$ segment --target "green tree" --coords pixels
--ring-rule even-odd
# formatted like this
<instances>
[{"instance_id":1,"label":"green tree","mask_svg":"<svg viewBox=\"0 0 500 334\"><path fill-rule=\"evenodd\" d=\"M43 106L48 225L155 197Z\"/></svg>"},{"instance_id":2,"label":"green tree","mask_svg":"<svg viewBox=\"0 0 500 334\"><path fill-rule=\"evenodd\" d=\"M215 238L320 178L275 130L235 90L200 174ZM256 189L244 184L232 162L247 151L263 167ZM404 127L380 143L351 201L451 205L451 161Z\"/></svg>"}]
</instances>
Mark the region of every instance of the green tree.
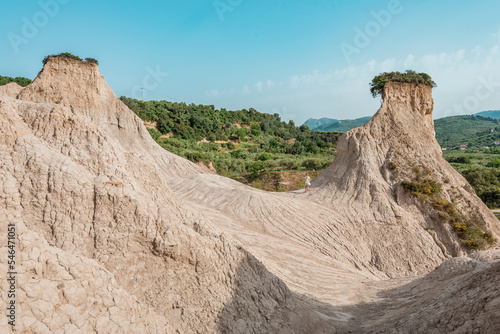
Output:
<instances>
[{"instance_id":1,"label":"green tree","mask_svg":"<svg viewBox=\"0 0 500 334\"><path fill-rule=\"evenodd\" d=\"M252 136L260 136L261 134L261 128L259 124L255 123L253 123L251 127L251 130Z\"/></svg>"},{"instance_id":2,"label":"green tree","mask_svg":"<svg viewBox=\"0 0 500 334\"><path fill-rule=\"evenodd\" d=\"M241 128L237 130L236 134L238 138L242 141L245 141L247 133L246 132L243 128Z\"/></svg>"},{"instance_id":3,"label":"green tree","mask_svg":"<svg viewBox=\"0 0 500 334\"><path fill-rule=\"evenodd\" d=\"M247 170L247 171L250 175L255 176L263 172L265 169L267 165L266 162L262 161L257 161L250 164L250 165Z\"/></svg>"},{"instance_id":4,"label":"green tree","mask_svg":"<svg viewBox=\"0 0 500 334\"><path fill-rule=\"evenodd\" d=\"M197 152L190 152L186 154L186 158L191 161L196 163L197 162L204 161L204 157L201 153Z\"/></svg>"},{"instance_id":5,"label":"green tree","mask_svg":"<svg viewBox=\"0 0 500 334\"><path fill-rule=\"evenodd\" d=\"M212 142L215 142L217 139L215 134L213 133L211 133L209 134L207 139Z\"/></svg>"},{"instance_id":6,"label":"green tree","mask_svg":"<svg viewBox=\"0 0 500 334\"><path fill-rule=\"evenodd\" d=\"M261 155L260 153L259 160L264 161L271 160L272 158L272 154L268 153L262 153Z\"/></svg>"},{"instance_id":7,"label":"green tree","mask_svg":"<svg viewBox=\"0 0 500 334\"><path fill-rule=\"evenodd\" d=\"M172 131L175 127L175 125L172 120L168 117L166 116L162 116L164 117L160 117L157 122L157 127L159 131L163 134L166 134L172 132Z\"/></svg>"},{"instance_id":8,"label":"green tree","mask_svg":"<svg viewBox=\"0 0 500 334\"><path fill-rule=\"evenodd\" d=\"M304 147L300 142L296 141L292 146L291 148L291 152L290 153L295 155L299 155L300 154L304 151Z\"/></svg>"},{"instance_id":9,"label":"green tree","mask_svg":"<svg viewBox=\"0 0 500 334\"><path fill-rule=\"evenodd\" d=\"M248 154L246 150L242 149L238 149L238 150L233 151L230 153L233 158L238 159L246 159L248 156Z\"/></svg>"},{"instance_id":10,"label":"green tree","mask_svg":"<svg viewBox=\"0 0 500 334\"><path fill-rule=\"evenodd\" d=\"M308 160L304 160L301 165L307 169L312 170L320 169L322 166L322 164L320 160L316 159L306 159Z\"/></svg>"},{"instance_id":11,"label":"green tree","mask_svg":"<svg viewBox=\"0 0 500 334\"><path fill-rule=\"evenodd\" d=\"M0 76L0 86L5 85L12 82L15 82L21 86L24 87L31 83L32 82L31 80L27 78L21 77L11 78L13 77Z\"/></svg>"}]
</instances>

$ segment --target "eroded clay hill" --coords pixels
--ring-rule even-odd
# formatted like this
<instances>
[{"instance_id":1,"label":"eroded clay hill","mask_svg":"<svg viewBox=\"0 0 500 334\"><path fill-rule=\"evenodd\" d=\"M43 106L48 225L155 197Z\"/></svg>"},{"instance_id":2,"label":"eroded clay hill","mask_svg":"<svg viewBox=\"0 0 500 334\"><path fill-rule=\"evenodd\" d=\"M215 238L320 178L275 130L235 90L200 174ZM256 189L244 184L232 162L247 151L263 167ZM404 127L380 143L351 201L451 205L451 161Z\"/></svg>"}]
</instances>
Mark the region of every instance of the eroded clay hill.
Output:
<instances>
[{"instance_id":1,"label":"eroded clay hill","mask_svg":"<svg viewBox=\"0 0 500 334\"><path fill-rule=\"evenodd\" d=\"M55 57L48 61L36 79L24 89L12 85L0 87L0 203L2 253L6 253L6 224L17 223L18 307L16 330L45 333L246 333L451 332L496 333L500 328L496 315L500 300L498 280L494 278L500 267L498 250L475 253L475 257L449 258L471 254L449 224L441 222L436 208L403 188L402 181L417 183L426 178L442 184L441 199L455 202L460 215L477 215L498 238L500 226L465 181L441 157L433 132L431 88L404 84L387 84L381 109L368 124L345 134L339 141L339 151L334 164L315 180L310 197L299 191L287 193L267 193L217 175L207 174L202 168L157 146L139 119L117 99L94 64ZM1 307L7 307L6 280L1 280ZM0 332L11 332L6 317L0 318ZM7 272L3 259L0 270Z\"/></svg>"},{"instance_id":2,"label":"eroded clay hill","mask_svg":"<svg viewBox=\"0 0 500 334\"><path fill-rule=\"evenodd\" d=\"M285 284L272 274L250 253L219 231L209 219L182 202L168 187L168 177L202 172L199 167L158 147L151 138L139 119L115 97L100 74L96 65L52 57L34 81L19 94L17 99L6 96L0 97L0 121L2 130L0 140L0 219L2 226L2 251L6 252L7 222L17 223L18 305L16 330L43 333L176 333L213 333L225 328L239 328L242 332L313 332L325 323L290 292ZM2 280L1 307L5 309L8 302L6 281ZM12 331L3 315L0 319L0 332L5 333ZM1 270L6 274L6 264L2 259Z\"/></svg>"},{"instance_id":3,"label":"eroded clay hill","mask_svg":"<svg viewBox=\"0 0 500 334\"><path fill-rule=\"evenodd\" d=\"M315 179L312 185L312 195L315 201L337 208L351 221L367 232L363 234L364 245L371 245L365 251L376 267L394 277L403 275L424 273L451 256L464 256L468 251L454 230L454 223L447 223L449 214L463 216L461 220L476 219L498 239L500 235L499 221L476 195L467 181L442 158L440 145L436 142L432 116L433 104L431 86L391 82L384 87L383 103L380 109L368 123L343 135L338 141L337 154L334 163ZM443 189L433 201L404 189L402 182L409 182L417 186L431 186L432 181ZM457 206L455 211L449 206L450 202Z\"/></svg>"}]
</instances>

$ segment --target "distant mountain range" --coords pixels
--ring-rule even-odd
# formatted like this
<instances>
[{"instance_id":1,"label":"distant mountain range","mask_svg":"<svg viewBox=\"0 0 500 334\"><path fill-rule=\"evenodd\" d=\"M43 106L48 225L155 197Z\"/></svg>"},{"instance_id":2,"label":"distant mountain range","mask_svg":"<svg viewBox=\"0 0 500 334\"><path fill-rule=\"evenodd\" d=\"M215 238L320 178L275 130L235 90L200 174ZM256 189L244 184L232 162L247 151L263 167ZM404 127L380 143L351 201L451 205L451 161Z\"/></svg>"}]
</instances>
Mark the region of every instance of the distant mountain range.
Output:
<instances>
[{"instance_id":1,"label":"distant mountain range","mask_svg":"<svg viewBox=\"0 0 500 334\"><path fill-rule=\"evenodd\" d=\"M470 146L490 146L494 145L495 141L500 141L500 110L490 110L477 113L473 115L466 115L450 116L434 120L436 135L437 140L442 147L454 147L463 144ZM304 124L309 126L312 130L345 132L362 125L369 121L372 117L363 117L356 119L339 120L327 118L315 119L309 119Z\"/></svg>"},{"instance_id":2,"label":"distant mountain range","mask_svg":"<svg viewBox=\"0 0 500 334\"><path fill-rule=\"evenodd\" d=\"M363 117L356 119L351 119L341 120L325 118L317 119L308 119L304 124L309 126L309 128L313 130L326 131L333 131L344 132L360 126L367 122L372 118L369 116Z\"/></svg>"},{"instance_id":3,"label":"distant mountain range","mask_svg":"<svg viewBox=\"0 0 500 334\"><path fill-rule=\"evenodd\" d=\"M320 126L334 123L338 121L337 119L325 118L318 119L310 118L303 124L307 126L312 130L315 130Z\"/></svg>"},{"instance_id":4,"label":"distant mountain range","mask_svg":"<svg viewBox=\"0 0 500 334\"><path fill-rule=\"evenodd\" d=\"M475 115L478 116L488 117L496 119L500 119L500 110L490 110L488 111L484 111L476 113Z\"/></svg>"}]
</instances>

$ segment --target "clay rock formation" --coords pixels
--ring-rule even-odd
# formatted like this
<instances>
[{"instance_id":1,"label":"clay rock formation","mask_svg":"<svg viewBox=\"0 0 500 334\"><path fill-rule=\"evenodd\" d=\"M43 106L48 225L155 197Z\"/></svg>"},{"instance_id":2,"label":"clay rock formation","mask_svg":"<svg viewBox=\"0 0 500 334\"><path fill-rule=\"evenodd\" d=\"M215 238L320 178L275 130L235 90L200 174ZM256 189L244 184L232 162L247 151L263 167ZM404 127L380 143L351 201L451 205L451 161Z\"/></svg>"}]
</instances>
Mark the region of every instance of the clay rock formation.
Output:
<instances>
[{"instance_id":1,"label":"clay rock formation","mask_svg":"<svg viewBox=\"0 0 500 334\"><path fill-rule=\"evenodd\" d=\"M363 332L383 333L497 333L500 328L500 319L497 315L497 311L500 306L500 299L498 277L500 273L500 251L479 252L472 258L455 258L443 263L430 274L402 286L382 292L383 298L387 300L389 305L383 314L375 314L371 316L374 320L363 324Z\"/></svg>"},{"instance_id":2,"label":"clay rock formation","mask_svg":"<svg viewBox=\"0 0 500 334\"><path fill-rule=\"evenodd\" d=\"M383 325L371 321L382 313L402 305L401 300L388 305L375 290L387 290L400 281L380 281L388 276L397 278L426 274L448 259L471 253L457 236L450 224L444 223L428 204L403 189L401 181L415 181L417 167L425 176L443 184L442 197L457 204L457 209L465 214L474 213L484 219L486 227L498 235L499 227L498 221L474 193L468 184L441 156L440 148L435 139L432 117L433 102L430 87L407 84L389 83L385 89L383 106L368 124L347 133L339 140L337 157L331 166L314 181L310 196L306 197L302 191L287 193L266 193L217 176L201 175L188 175L170 182L173 191L187 203L210 217L236 238L294 291L313 298L312 302L326 316L336 320L336 329L369 332ZM407 319L406 328L413 328L409 332L418 332L418 322ZM426 287L430 292L434 287L430 280L425 280ZM403 315L392 313L392 318L396 323ZM417 296L418 300L425 306L426 296ZM484 293L491 297L495 294L494 289ZM469 315L465 309L457 317ZM431 313L435 310L429 306L425 311ZM478 277L475 271L469 277ZM452 322L449 317L443 324ZM488 316L492 316L490 307Z\"/></svg>"},{"instance_id":3,"label":"clay rock formation","mask_svg":"<svg viewBox=\"0 0 500 334\"><path fill-rule=\"evenodd\" d=\"M2 253L7 254L7 223L15 223L17 230L17 316L16 331L44 333L212 333L228 327L234 333L291 332L305 332L318 327L318 316L305 305L294 297L285 284L267 270L254 256L216 229L210 220L183 203L168 187L168 179L203 172L199 167L160 148L151 138L140 120L116 98L100 74L97 65L60 58L51 58L34 82L21 91L16 100L7 94L0 95L0 162L0 218L3 237L1 241ZM6 281L2 279L2 296L0 307L5 308L8 302ZM9 333L14 328L7 324L7 317L0 319L0 332ZM7 272L6 263L2 260L2 272Z\"/></svg>"},{"instance_id":4,"label":"clay rock formation","mask_svg":"<svg viewBox=\"0 0 500 334\"><path fill-rule=\"evenodd\" d=\"M18 94L22 91L23 87L22 87L18 84L14 82L12 82L5 85L1 86L0 87L0 96L6 96L14 98L16 98Z\"/></svg>"},{"instance_id":5,"label":"clay rock formation","mask_svg":"<svg viewBox=\"0 0 500 334\"><path fill-rule=\"evenodd\" d=\"M369 123L344 135L339 142L336 161L314 181L310 197L301 192L268 193L208 172L204 168L162 149L152 139L140 119L114 96L95 64L55 57L49 59L35 80L22 90L14 86L0 88L0 205L1 253L7 254L7 223L17 224L17 331L45 333L314 333L416 332L448 331L496 333L500 328L495 318L499 286L493 275L498 271L499 255L493 250L460 258L450 258L469 253L449 225L440 224L432 208L404 190L400 182L415 179L415 166L443 185L443 197L457 203L457 211L477 214L498 237L500 226L461 176L443 160L433 134L431 88L406 84L387 83L382 107ZM0 307L7 307L7 282L2 279ZM5 317L0 318L0 332L13 332ZM0 270L7 272L6 263L2 260ZM449 311L458 304L457 312Z\"/></svg>"},{"instance_id":6,"label":"clay rock formation","mask_svg":"<svg viewBox=\"0 0 500 334\"><path fill-rule=\"evenodd\" d=\"M475 215L485 222L485 227L498 238L500 231L498 220L476 195L466 180L442 158L440 147L435 138L432 115L433 105L431 86L390 82L384 87L382 107L368 123L339 137L335 161L312 182L313 196L316 201L335 207L359 227L371 231L364 236L365 244L370 244L369 255L377 268L393 277L424 273L447 258L454 256L464 256L468 252L453 230L453 225L442 222L438 212L429 204L403 190L402 181L414 181L418 178L432 180L442 185L442 199L456 204L457 210L465 215Z\"/></svg>"}]
</instances>

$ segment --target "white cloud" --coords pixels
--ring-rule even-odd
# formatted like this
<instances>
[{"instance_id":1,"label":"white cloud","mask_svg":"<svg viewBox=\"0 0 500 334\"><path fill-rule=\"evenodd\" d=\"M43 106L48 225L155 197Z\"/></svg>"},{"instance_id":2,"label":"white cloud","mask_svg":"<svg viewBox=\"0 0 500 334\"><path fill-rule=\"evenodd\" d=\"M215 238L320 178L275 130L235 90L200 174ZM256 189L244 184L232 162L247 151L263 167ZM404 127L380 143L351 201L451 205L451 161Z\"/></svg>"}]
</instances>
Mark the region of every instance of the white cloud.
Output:
<instances>
[{"instance_id":1,"label":"white cloud","mask_svg":"<svg viewBox=\"0 0 500 334\"><path fill-rule=\"evenodd\" d=\"M480 46L479 45L477 46L473 49L471 51L472 54L476 56L476 58L481 57L484 53L484 49Z\"/></svg>"},{"instance_id":2,"label":"white cloud","mask_svg":"<svg viewBox=\"0 0 500 334\"><path fill-rule=\"evenodd\" d=\"M499 54L499 52L500 46L498 45L497 45L490 50L490 54L488 55L492 56L495 56ZM500 40L499 43L500 45Z\"/></svg>"},{"instance_id":3,"label":"white cloud","mask_svg":"<svg viewBox=\"0 0 500 334\"><path fill-rule=\"evenodd\" d=\"M258 92L261 93L262 93L262 89L263 85L262 82L257 82L259 83L255 84L255 88L256 87Z\"/></svg>"},{"instance_id":4,"label":"white cloud","mask_svg":"<svg viewBox=\"0 0 500 334\"><path fill-rule=\"evenodd\" d=\"M208 96L212 98L217 98L219 95L219 93L217 89L213 89L209 91L205 94Z\"/></svg>"},{"instance_id":5,"label":"white cloud","mask_svg":"<svg viewBox=\"0 0 500 334\"><path fill-rule=\"evenodd\" d=\"M405 68L409 68L413 66L415 58L415 56L411 54L409 54L405 60L404 63Z\"/></svg>"},{"instance_id":6,"label":"white cloud","mask_svg":"<svg viewBox=\"0 0 500 334\"><path fill-rule=\"evenodd\" d=\"M384 72L389 72L394 70L396 66L396 59L394 58L390 59L387 59L382 62L380 66L381 71Z\"/></svg>"},{"instance_id":7,"label":"white cloud","mask_svg":"<svg viewBox=\"0 0 500 334\"><path fill-rule=\"evenodd\" d=\"M276 83L271 80L267 80L266 84L268 89L272 89L276 87Z\"/></svg>"},{"instance_id":8,"label":"white cloud","mask_svg":"<svg viewBox=\"0 0 500 334\"><path fill-rule=\"evenodd\" d=\"M497 38L497 43L500 44L500 27L499 27L497 32L490 35Z\"/></svg>"},{"instance_id":9,"label":"white cloud","mask_svg":"<svg viewBox=\"0 0 500 334\"><path fill-rule=\"evenodd\" d=\"M298 125L310 117L354 118L374 114L381 100L372 98L369 92L369 83L375 75L385 71L412 69L430 74L439 86L434 91L435 108L434 117L443 117L457 112L454 105L463 103L465 98L474 94L482 79L492 76L494 82L500 82L500 44L487 48L477 46L470 50L460 49L453 52L444 52L419 56L410 54L400 59L393 58L369 61L363 64L324 71L316 70L310 73L292 75L286 79L263 80L251 86L257 88L252 90L246 84L242 90L211 90L208 95L218 99L224 107L232 104L240 107L253 107L260 111L272 113L277 112L286 120L293 118ZM488 109L500 109L500 87L487 99L480 99L476 112Z\"/></svg>"},{"instance_id":10,"label":"white cloud","mask_svg":"<svg viewBox=\"0 0 500 334\"><path fill-rule=\"evenodd\" d=\"M290 76L289 83L290 87L293 89L297 88L299 86L300 82L301 81L299 76L295 75L291 77Z\"/></svg>"}]
</instances>

